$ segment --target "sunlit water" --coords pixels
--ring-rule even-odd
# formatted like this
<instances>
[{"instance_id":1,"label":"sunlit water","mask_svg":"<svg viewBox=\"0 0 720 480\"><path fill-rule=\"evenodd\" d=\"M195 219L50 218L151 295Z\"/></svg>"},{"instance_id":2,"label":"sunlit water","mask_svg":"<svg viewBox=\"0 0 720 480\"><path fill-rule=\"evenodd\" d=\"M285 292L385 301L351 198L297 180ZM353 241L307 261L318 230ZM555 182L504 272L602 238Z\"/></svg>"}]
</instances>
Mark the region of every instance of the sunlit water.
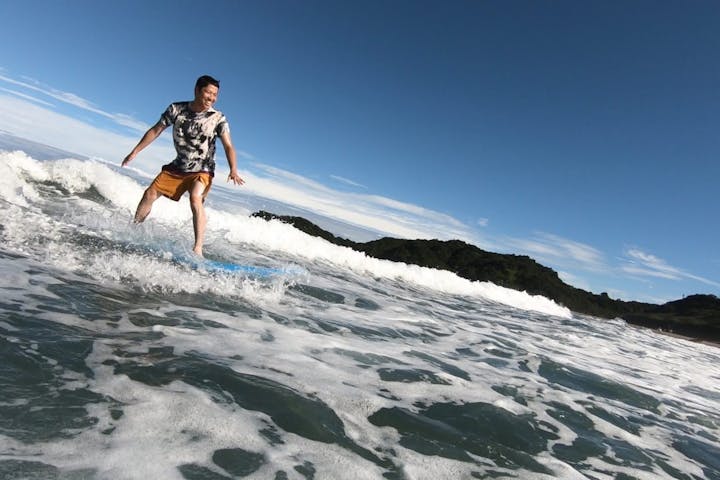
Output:
<instances>
[{"instance_id":1,"label":"sunlit water","mask_svg":"<svg viewBox=\"0 0 720 480\"><path fill-rule=\"evenodd\" d=\"M267 279L205 271L175 260L189 251L192 227L186 198L178 204L159 199L148 223L134 227L129 220L146 182L98 162L74 160L37 161L21 152L0 154L0 478L65 479L472 479L477 478L562 479L720 479L720 349L573 313L547 299L463 279L445 272L377 260L304 234L285 224L251 218L249 201L217 188L209 200L208 258L283 269L285 273Z\"/></svg>"}]
</instances>

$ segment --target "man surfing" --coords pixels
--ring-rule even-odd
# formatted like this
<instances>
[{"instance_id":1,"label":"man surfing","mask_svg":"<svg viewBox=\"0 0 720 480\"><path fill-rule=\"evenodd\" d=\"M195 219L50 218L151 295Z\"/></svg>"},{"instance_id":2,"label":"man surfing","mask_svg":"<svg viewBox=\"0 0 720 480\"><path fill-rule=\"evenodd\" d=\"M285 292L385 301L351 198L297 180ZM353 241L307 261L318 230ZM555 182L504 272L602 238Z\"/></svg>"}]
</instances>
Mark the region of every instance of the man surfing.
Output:
<instances>
[{"instance_id":1,"label":"man surfing","mask_svg":"<svg viewBox=\"0 0 720 480\"><path fill-rule=\"evenodd\" d=\"M144 193L138 205L134 218L135 223L143 222L150 212L153 204L161 194L175 201L180 199L185 192L189 192L195 239L193 250L195 254L202 256L206 221L204 202L211 187L215 166L215 144L218 136L222 143L230 169L227 181L232 180L235 185L242 185L244 181L237 172L236 153L231 141L229 125L225 116L213 108L219 92L219 81L205 74L196 81L193 101L171 103L162 115L159 121L147 131L135 147L122 162L123 167L129 164L139 152L150 144L169 126L173 125L173 139L177 156L172 162L163 166L161 171Z\"/></svg>"}]
</instances>

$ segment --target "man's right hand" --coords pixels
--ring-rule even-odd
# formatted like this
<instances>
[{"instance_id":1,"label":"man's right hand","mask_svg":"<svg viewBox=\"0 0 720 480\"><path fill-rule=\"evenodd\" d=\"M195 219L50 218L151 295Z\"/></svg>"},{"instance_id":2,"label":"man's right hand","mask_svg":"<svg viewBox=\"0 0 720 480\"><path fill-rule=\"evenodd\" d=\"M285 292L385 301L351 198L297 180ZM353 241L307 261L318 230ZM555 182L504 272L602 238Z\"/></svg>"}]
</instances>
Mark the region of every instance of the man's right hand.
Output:
<instances>
[{"instance_id":1,"label":"man's right hand","mask_svg":"<svg viewBox=\"0 0 720 480\"><path fill-rule=\"evenodd\" d=\"M130 162L134 159L135 155L131 153L132 154L128 154L122 162L121 165L123 167L127 166Z\"/></svg>"}]
</instances>

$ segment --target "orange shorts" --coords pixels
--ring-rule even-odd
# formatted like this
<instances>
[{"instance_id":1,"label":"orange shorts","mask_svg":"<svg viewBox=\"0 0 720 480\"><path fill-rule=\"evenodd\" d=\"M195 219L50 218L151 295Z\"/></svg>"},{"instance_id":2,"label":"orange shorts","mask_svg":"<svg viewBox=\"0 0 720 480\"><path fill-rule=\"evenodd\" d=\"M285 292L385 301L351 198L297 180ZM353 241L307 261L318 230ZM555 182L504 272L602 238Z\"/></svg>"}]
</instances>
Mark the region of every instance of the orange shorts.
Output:
<instances>
[{"instance_id":1,"label":"orange shorts","mask_svg":"<svg viewBox=\"0 0 720 480\"><path fill-rule=\"evenodd\" d=\"M183 194L191 189L196 181L201 182L205 187L202 194L203 200L209 192L212 182L212 178L210 174L206 172L202 172L185 174L176 174L163 170L154 180L151 185L156 190L163 195L175 201L179 200Z\"/></svg>"}]
</instances>

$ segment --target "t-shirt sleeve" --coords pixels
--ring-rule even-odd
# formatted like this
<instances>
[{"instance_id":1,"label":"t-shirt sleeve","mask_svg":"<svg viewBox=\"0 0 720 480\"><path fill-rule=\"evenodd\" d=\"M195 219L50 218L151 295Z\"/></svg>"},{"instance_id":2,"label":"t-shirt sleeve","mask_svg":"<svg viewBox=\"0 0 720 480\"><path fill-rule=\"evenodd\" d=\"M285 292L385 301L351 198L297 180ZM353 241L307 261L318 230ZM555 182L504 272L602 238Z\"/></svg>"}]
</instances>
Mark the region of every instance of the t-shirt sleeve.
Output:
<instances>
[{"instance_id":1,"label":"t-shirt sleeve","mask_svg":"<svg viewBox=\"0 0 720 480\"><path fill-rule=\"evenodd\" d=\"M174 104L170 104L161 116L159 121L163 126L167 127L174 124L177 117L178 110Z\"/></svg>"},{"instance_id":2,"label":"t-shirt sleeve","mask_svg":"<svg viewBox=\"0 0 720 480\"><path fill-rule=\"evenodd\" d=\"M215 130L217 135L221 135L225 133L229 133L230 130L228 121L224 115L223 114L220 120L221 121L219 121Z\"/></svg>"}]
</instances>

